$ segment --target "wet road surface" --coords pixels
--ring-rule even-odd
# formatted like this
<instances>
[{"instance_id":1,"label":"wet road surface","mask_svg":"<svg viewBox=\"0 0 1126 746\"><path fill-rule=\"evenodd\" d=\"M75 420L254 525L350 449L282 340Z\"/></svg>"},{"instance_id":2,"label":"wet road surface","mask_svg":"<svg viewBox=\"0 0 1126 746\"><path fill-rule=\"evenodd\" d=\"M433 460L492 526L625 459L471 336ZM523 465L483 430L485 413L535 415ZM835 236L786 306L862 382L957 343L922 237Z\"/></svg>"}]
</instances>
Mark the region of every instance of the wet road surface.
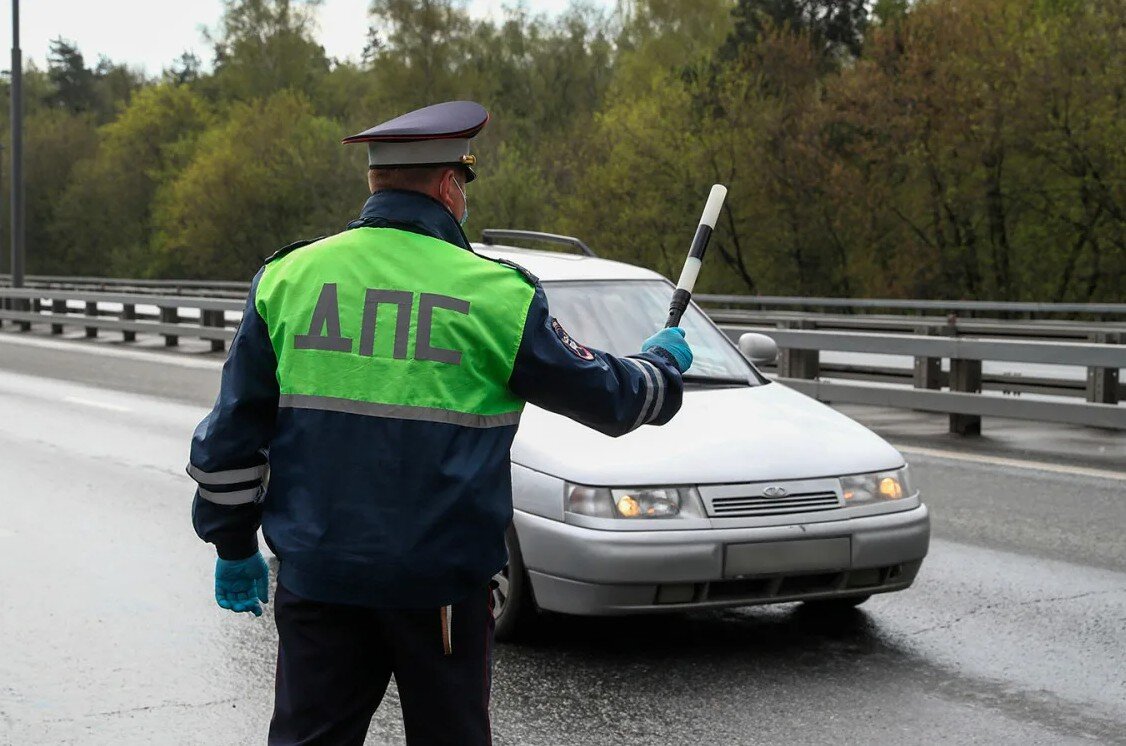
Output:
<instances>
[{"instance_id":1,"label":"wet road surface","mask_svg":"<svg viewBox=\"0 0 1126 746\"><path fill-rule=\"evenodd\" d=\"M878 596L850 614L825 618L793 605L649 618L593 619L547 616L526 642L498 647L492 702L497 744L882 743L1126 743L1126 477L1081 469L1046 471L959 458L911 455L914 473L933 512L935 540L915 586L905 593ZM183 473L189 434L215 392L217 363L206 359L161 365L136 356L99 356L76 350L11 345L0 344L0 744L238 743L262 743L270 712L276 637L269 614L259 620L218 610L211 598L213 553L190 530L191 481ZM372 724L369 744L403 743L393 688ZM121 379L145 395L105 389Z\"/></svg>"}]
</instances>

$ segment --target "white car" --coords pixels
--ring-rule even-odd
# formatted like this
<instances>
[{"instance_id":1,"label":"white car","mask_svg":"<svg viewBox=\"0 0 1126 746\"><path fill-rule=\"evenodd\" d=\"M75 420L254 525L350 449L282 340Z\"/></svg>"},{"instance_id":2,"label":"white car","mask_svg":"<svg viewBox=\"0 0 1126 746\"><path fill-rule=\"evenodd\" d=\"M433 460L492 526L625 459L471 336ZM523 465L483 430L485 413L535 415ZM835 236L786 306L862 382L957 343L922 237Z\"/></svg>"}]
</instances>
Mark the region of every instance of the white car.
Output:
<instances>
[{"instance_id":1,"label":"white car","mask_svg":"<svg viewBox=\"0 0 1126 746\"><path fill-rule=\"evenodd\" d=\"M844 415L762 375L697 307L691 306L682 323L696 359L686 377L683 409L664 427L647 426L616 439L535 407L526 408L512 452L514 519L508 537L510 564L496 579L494 598L498 639L511 638L541 610L588 615L670 612L692 609L799 601L837 607L858 605L872 594L903 590L911 585L929 548L929 513L912 484L904 457L880 437ZM630 354L663 324L674 287L664 277L643 268L587 256L489 245L474 245L478 253L515 262L540 278L553 314L580 343L620 355ZM760 335L746 335L739 343L750 356L773 358L774 344Z\"/></svg>"}]
</instances>

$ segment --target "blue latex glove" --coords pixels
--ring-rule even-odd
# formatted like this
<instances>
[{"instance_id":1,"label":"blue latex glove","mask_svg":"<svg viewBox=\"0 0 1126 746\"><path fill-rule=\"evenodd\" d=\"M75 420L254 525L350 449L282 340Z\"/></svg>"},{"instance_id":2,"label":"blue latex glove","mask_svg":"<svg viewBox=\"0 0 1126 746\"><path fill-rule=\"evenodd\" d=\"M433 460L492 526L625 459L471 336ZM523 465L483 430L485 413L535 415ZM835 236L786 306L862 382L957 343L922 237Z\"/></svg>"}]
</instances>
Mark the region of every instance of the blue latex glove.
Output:
<instances>
[{"instance_id":1,"label":"blue latex glove","mask_svg":"<svg viewBox=\"0 0 1126 746\"><path fill-rule=\"evenodd\" d=\"M269 571L265 559L259 551L250 557L240 560L217 559L215 570L215 598L220 607L236 612L252 612L257 618L263 614L259 602L269 603Z\"/></svg>"},{"instance_id":2,"label":"blue latex glove","mask_svg":"<svg viewBox=\"0 0 1126 746\"><path fill-rule=\"evenodd\" d=\"M657 350L664 352L666 357L672 358L676 366L682 374L690 368L693 360L693 355L690 348L685 340L685 333L683 329L678 327L662 329L645 341L642 346L642 353Z\"/></svg>"}]
</instances>

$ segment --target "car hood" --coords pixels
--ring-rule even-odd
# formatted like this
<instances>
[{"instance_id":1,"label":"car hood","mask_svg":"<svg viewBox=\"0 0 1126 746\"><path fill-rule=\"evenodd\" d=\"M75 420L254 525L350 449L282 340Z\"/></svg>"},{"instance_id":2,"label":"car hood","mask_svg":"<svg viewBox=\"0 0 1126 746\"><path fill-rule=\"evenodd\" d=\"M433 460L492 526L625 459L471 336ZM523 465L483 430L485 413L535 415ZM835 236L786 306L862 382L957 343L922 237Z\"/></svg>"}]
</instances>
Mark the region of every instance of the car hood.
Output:
<instances>
[{"instance_id":1,"label":"car hood","mask_svg":"<svg viewBox=\"0 0 1126 746\"><path fill-rule=\"evenodd\" d=\"M561 416L530 406L525 410L512 452L514 463L577 483L613 486L639 486L665 484L709 484L804 479L897 468L905 462L899 452L870 430L823 404L775 382L753 387L716 388L688 387L681 411L664 427L645 426L621 438L611 438Z\"/></svg>"}]
</instances>

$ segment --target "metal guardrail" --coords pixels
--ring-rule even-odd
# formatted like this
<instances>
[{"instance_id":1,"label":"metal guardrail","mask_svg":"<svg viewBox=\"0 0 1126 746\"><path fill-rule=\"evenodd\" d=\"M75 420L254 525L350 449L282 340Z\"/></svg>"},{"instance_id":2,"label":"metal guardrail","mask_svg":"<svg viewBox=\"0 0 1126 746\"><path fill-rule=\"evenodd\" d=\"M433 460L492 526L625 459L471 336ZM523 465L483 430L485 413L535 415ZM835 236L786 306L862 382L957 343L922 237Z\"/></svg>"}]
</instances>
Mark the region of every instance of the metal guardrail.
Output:
<instances>
[{"instance_id":1,"label":"metal guardrail","mask_svg":"<svg viewBox=\"0 0 1126 746\"><path fill-rule=\"evenodd\" d=\"M234 335L245 303L242 299L159 295L123 292L101 292L84 290L20 288L0 288L0 324L11 322L26 332L34 324L50 325L51 334L62 334L65 327L82 327L87 338L97 337L100 330L121 332L123 341L134 342L138 333L163 336L165 346L177 346L181 337L209 340L212 351L221 351Z\"/></svg>"},{"instance_id":2,"label":"metal guardrail","mask_svg":"<svg viewBox=\"0 0 1126 746\"><path fill-rule=\"evenodd\" d=\"M814 330L774 329L760 329L775 340L780 349L814 351L827 350L849 352L908 355L912 357L1014 362L1120 368L1126 366L1126 347L1120 347L1052 341L1015 341L877 334L862 332L838 332Z\"/></svg>"},{"instance_id":3,"label":"metal guardrail","mask_svg":"<svg viewBox=\"0 0 1126 746\"><path fill-rule=\"evenodd\" d=\"M102 277L61 276L32 275L25 278L25 287L30 288L130 292L154 291L166 295L195 295L211 297L222 297L245 298L250 286L250 282L236 281L114 278ZM0 273L0 286L10 286L10 275Z\"/></svg>"},{"instance_id":4,"label":"metal guardrail","mask_svg":"<svg viewBox=\"0 0 1126 746\"><path fill-rule=\"evenodd\" d=\"M1069 424L1120 430L1126 429L1126 408L1105 404L1091 404L1083 402L1049 401L982 396L978 393L962 393L951 391L933 391L883 386L783 378L779 377L779 381L813 398L826 403L841 403L864 404L949 414L951 422L950 432L966 435L981 434L981 417L987 416Z\"/></svg>"},{"instance_id":5,"label":"metal guardrail","mask_svg":"<svg viewBox=\"0 0 1126 746\"><path fill-rule=\"evenodd\" d=\"M773 326L844 331L872 331L959 336L971 335L1000 338L1073 339L1090 340L1096 335L1110 331L1126 332L1126 322L1043 319L1026 320L985 317L965 317L952 314L947 316L875 314L844 314L765 310L759 311L706 307L707 314L718 324L757 326Z\"/></svg>"},{"instance_id":6,"label":"metal guardrail","mask_svg":"<svg viewBox=\"0 0 1126 746\"><path fill-rule=\"evenodd\" d=\"M1126 303L1050 303L994 301L886 299L862 299L817 297L757 296L710 294L695 294L693 300L704 306L734 307L745 310L764 309L836 309L862 315L878 310L895 310L920 314L928 312L973 314L998 313L1028 316L1080 315L1103 319L1114 317L1126 323ZM139 288L157 290L169 295L206 294L225 296L229 294L245 296L249 288L249 282L239 281L116 278L40 275L29 275L24 283L30 287L114 290ZM501 238L510 234L526 234L530 232L489 229L492 238ZM572 242L578 239L550 234L539 234L561 241ZM0 273L0 286L10 284L10 275Z\"/></svg>"},{"instance_id":7,"label":"metal guardrail","mask_svg":"<svg viewBox=\"0 0 1126 746\"><path fill-rule=\"evenodd\" d=\"M991 416L1082 425L1126 430L1126 407L1120 406L1119 369L1126 368L1126 336L1112 332L1091 343L946 337L742 326L722 327L732 340L750 331L772 336L782 352L776 368L780 381L823 402L882 405L949 414L951 432L965 435L981 433L981 417ZM1085 386L1068 385L1058 380L1035 378L1025 383L1003 376L992 376L992 388L1015 394L1083 395L1085 402L983 395L986 381L981 364L986 361L1085 367ZM826 351L908 356L913 359L912 369L860 369L856 366L822 366L821 353ZM870 379L857 381L822 380L826 377ZM901 384L891 386L872 383L874 379ZM943 360L949 362L949 372L943 370Z\"/></svg>"},{"instance_id":8,"label":"metal guardrail","mask_svg":"<svg viewBox=\"0 0 1126 746\"><path fill-rule=\"evenodd\" d=\"M1119 368L1126 368L1126 328L1114 322L970 320L860 315L846 317L814 314L762 316L758 311L707 310L733 340L750 330L774 337L782 353L775 369L781 382L825 402L871 404L947 413L952 433L979 433L983 415L1126 429L1126 406L1120 406ZM103 332L119 332L125 341L135 341L138 334L159 335L167 346L176 346L182 337L208 341L212 350L220 352L233 337L243 309L247 284L89 278L29 278L42 286L17 289L0 287L0 325L10 322L23 331L42 324L58 335L67 327L84 329L88 338ZM1086 369L1085 381L983 374L982 363L986 361L1075 366ZM912 359L912 367L822 362L821 352L899 355ZM974 305L991 310L1030 306L1041 309L1050 304L989 304ZM1126 304L1099 304L1099 313L1126 312ZM997 390L1018 396L983 396L983 390ZM1039 334L1039 339L990 338L985 335L1019 337ZM1055 398L1020 398L1020 393L1045 394ZM1067 304L1067 314L1079 304Z\"/></svg>"},{"instance_id":9,"label":"metal guardrail","mask_svg":"<svg viewBox=\"0 0 1126 746\"><path fill-rule=\"evenodd\" d=\"M922 312L1008 313L1020 315L1037 315L1077 314L1101 317L1113 316L1126 318L1126 303L1057 303L948 300L872 299L855 299L820 297L749 296L730 295L700 294L693 297L698 303L706 305L723 305L756 308L795 308L816 309L827 308L866 311L877 309Z\"/></svg>"}]
</instances>

